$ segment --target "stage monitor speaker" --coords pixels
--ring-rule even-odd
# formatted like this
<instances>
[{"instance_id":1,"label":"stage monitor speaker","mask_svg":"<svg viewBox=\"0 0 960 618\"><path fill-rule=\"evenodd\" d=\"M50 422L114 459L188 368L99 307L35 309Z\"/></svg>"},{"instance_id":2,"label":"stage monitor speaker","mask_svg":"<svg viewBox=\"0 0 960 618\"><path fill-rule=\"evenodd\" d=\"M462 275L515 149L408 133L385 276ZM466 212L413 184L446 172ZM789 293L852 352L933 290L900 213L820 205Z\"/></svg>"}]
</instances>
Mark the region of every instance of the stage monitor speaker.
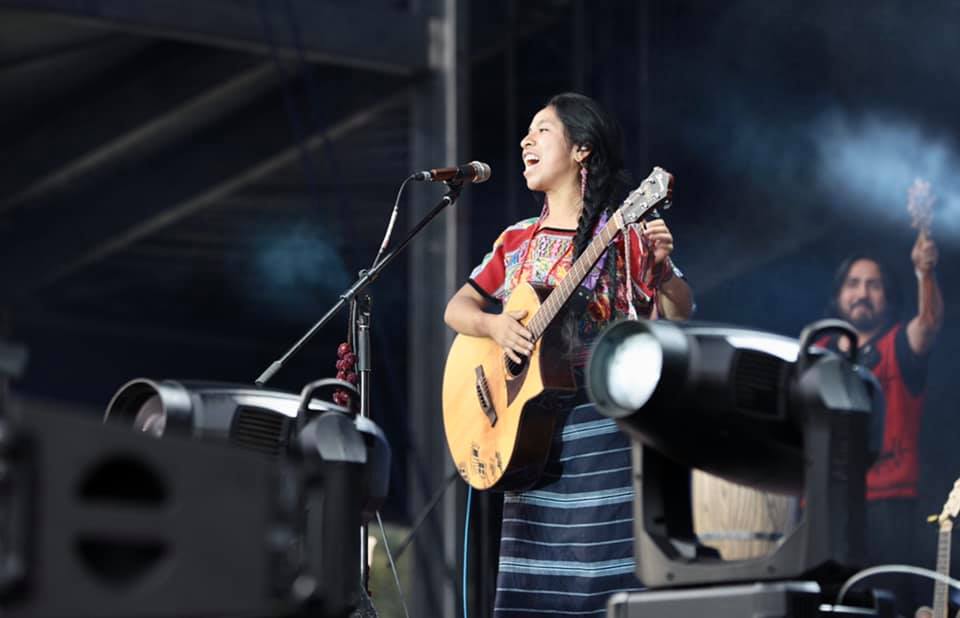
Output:
<instances>
[{"instance_id":1,"label":"stage monitor speaker","mask_svg":"<svg viewBox=\"0 0 960 618\"><path fill-rule=\"evenodd\" d=\"M359 600L359 530L361 498L355 496L363 462L323 462L309 435L316 434L316 426L308 425L301 440L305 450L296 457L277 459L233 446L171 436L161 440L81 417L26 411L20 419L4 419L0 439L0 609L5 616L96 616L100 617L167 616L346 616Z\"/></svg>"}]
</instances>

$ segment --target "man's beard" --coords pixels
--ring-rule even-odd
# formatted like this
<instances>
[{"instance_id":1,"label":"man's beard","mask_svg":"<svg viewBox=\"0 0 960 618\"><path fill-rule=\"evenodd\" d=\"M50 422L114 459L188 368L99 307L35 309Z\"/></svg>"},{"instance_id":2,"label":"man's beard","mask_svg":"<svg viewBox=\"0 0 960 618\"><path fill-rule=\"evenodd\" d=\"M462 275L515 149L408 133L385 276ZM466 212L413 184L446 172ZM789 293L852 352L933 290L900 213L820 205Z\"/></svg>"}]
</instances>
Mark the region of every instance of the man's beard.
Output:
<instances>
[{"instance_id":1,"label":"man's beard","mask_svg":"<svg viewBox=\"0 0 960 618\"><path fill-rule=\"evenodd\" d=\"M843 312L843 318L852 324L857 331L865 333L872 332L882 326L886 320L886 315L875 310L872 304L860 302L856 304L848 311ZM852 314L858 306L864 306L870 311L861 313L855 319Z\"/></svg>"}]
</instances>

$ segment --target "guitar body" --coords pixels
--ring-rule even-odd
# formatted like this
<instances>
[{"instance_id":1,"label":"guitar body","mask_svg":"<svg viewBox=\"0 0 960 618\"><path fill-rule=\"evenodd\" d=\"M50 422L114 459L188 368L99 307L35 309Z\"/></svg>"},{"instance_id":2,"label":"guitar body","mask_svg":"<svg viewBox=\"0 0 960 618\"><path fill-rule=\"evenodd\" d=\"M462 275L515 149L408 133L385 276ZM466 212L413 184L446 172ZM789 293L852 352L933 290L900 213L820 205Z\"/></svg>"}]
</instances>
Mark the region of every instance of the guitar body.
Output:
<instances>
[{"instance_id":1,"label":"guitar body","mask_svg":"<svg viewBox=\"0 0 960 618\"><path fill-rule=\"evenodd\" d=\"M557 418L561 410L560 395L570 395L577 389L561 331L559 319L556 326L548 327L537 341L528 361L520 368L511 368L502 348L490 338L457 335L448 356L443 379L443 416L447 442L456 467L463 479L475 489L506 491L527 489L535 484L542 473L551 445ZM533 317L551 291L549 287L523 283L514 289L503 311L526 310L525 324Z\"/></svg>"}]
</instances>

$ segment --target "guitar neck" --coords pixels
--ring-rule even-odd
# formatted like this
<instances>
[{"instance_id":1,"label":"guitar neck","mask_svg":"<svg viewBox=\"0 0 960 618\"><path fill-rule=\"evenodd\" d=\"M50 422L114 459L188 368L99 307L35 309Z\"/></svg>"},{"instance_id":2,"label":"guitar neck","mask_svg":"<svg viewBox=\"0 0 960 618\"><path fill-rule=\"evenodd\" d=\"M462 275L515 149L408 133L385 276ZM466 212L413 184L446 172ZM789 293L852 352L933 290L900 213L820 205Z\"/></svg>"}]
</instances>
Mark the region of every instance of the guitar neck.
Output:
<instances>
[{"instance_id":1,"label":"guitar neck","mask_svg":"<svg viewBox=\"0 0 960 618\"><path fill-rule=\"evenodd\" d=\"M949 574L952 526L946 525L942 525L939 534L938 544L937 567L936 569L939 574L945 575ZM938 580L935 584L933 607L933 614L934 618L946 618L948 606L948 585Z\"/></svg>"},{"instance_id":2,"label":"guitar neck","mask_svg":"<svg viewBox=\"0 0 960 618\"><path fill-rule=\"evenodd\" d=\"M576 261L561 282L550 294L527 325L535 340L539 339L573 293L589 273L592 268L623 226L623 218L618 210L608 221L604 227L593 239Z\"/></svg>"}]
</instances>

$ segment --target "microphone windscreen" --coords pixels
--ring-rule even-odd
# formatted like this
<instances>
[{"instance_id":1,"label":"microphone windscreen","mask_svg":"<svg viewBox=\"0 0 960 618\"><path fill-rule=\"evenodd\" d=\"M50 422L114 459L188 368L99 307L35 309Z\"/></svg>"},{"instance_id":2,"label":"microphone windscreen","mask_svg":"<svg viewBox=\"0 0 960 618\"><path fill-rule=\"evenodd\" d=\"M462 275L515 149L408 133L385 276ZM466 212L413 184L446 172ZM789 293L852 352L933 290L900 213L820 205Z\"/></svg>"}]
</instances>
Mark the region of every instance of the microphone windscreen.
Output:
<instances>
[{"instance_id":1,"label":"microphone windscreen","mask_svg":"<svg viewBox=\"0 0 960 618\"><path fill-rule=\"evenodd\" d=\"M485 163L477 161L473 161L469 164L475 169L475 174L473 180L474 183L479 183L487 181L491 175L491 167Z\"/></svg>"}]
</instances>

